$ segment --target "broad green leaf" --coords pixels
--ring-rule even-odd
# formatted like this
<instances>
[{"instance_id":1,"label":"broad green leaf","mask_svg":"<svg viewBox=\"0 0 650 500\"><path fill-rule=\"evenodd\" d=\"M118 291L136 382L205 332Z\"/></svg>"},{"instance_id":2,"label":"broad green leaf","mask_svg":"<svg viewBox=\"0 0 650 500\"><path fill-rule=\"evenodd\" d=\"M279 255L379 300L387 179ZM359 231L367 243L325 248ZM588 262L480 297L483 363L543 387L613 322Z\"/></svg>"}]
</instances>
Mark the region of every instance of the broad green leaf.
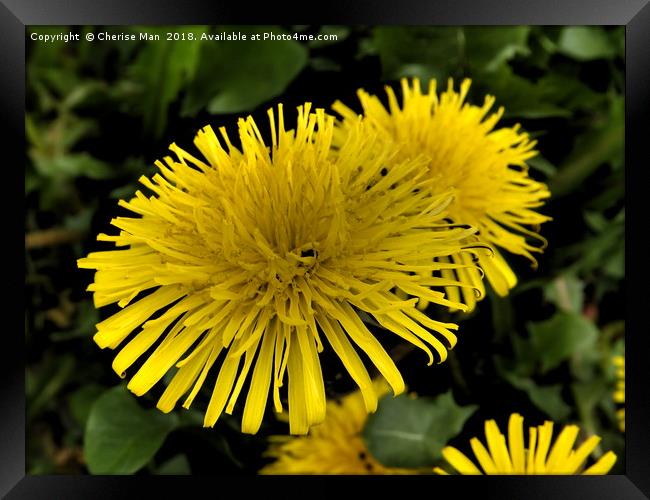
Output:
<instances>
[{"instance_id":1,"label":"broad green leaf","mask_svg":"<svg viewBox=\"0 0 650 500\"><path fill-rule=\"evenodd\" d=\"M493 71L517 55L528 55L530 51L526 42L530 31L530 26L503 26L498 28L492 27L465 27L464 32L466 52L466 56L471 66L476 70Z\"/></svg>"},{"instance_id":2,"label":"broad green leaf","mask_svg":"<svg viewBox=\"0 0 650 500\"><path fill-rule=\"evenodd\" d=\"M415 398L403 395L394 398L389 396L382 398L376 413L370 415L366 424L363 435L371 454L386 467L421 467L430 466L441 457L441 451L448 441L461 431L465 422L478 407L474 405L457 406L450 391L435 398L423 397Z\"/></svg>"},{"instance_id":3,"label":"broad green leaf","mask_svg":"<svg viewBox=\"0 0 650 500\"><path fill-rule=\"evenodd\" d=\"M503 373L504 377L512 386L525 392L528 396L533 404L543 411L555 421L563 421L567 418L571 411L570 406L566 403L562 397L562 385L558 384L542 386L537 384L532 378L523 377L519 377L511 373Z\"/></svg>"},{"instance_id":4,"label":"broad green leaf","mask_svg":"<svg viewBox=\"0 0 650 500\"><path fill-rule=\"evenodd\" d=\"M160 137L165 129L167 120L168 109L171 103L175 100L182 88L193 79L197 68L199 51L202 44L197 38L207 28L199 26L183 28L173 28L176 32L193 35L196 39L181 41L167 41L163 36L160 41L148 42L139 54L137 59L131 68L132 78L141 86L141 92L137 102L142 110L144 127L155 137ZM161 33L165 32L166 28L158 28ZM211 78L216 78L214 73Z\"/></svg>"},{"instance_id":5,"label":"broad green leaf","mask_svg":"<svg viewBox=\"0 0 650 500\"><path fill-rule=\"evenodd\" d=\"M449 76L453 76L457 71L464 44L464 38L462 28L454 27L394 27L378 27L374 29L372 39L382 65L383 78L391 80L406 77L419 77L424 83L432 77L444 82Z\"/></svg>"},{"instance_id":6,"label":"broad green leaf","mask_svg":"<svg viewBox=\"0 0 650 500\"><path fill-rule=\"evenodd\" d=\"M237 41L209 41L203 44L200 54L200 60L195 77L190 85L182 106L182 114L193 115L205 107L211 114L236 113L251 110L282 93L307 64L308 60L306 47L293 40L259 41L249 39L253 35L271 31L278 35L285 32L277 28L259 28L243 27L237 29L247 36L247 40Z\"/></svg>"},{"instance_id":7,"label":"broad green leaf","mask_svg":"<svg viewBox=\"0 0 650 500\"><path fill-rule=\"evenodd\" d=\"M574 26L564 28L561 33L558 42L558 51L568 56L580 61L587 61L597 59L613 57L616 53L616 48L612 43L610 38L602 27L594 26Z\"/></svg>"},{"instance_id":8,"label":"broad green leaf","mask_svg":"<svg viewBox=\"0 0 650 500\"><path fill-rule=\"evenodd\" d=\"M584 298L584 283L574 275L568 274L564 274L557 277L544 287L544 294L546 299L557 306L559 310L566 312L579 314L582 310Z\"/></svg>"},{"instance_id":9,"label":"broad green leaf","mask_svg":"<svg viewBox=\"0 0 650 500\"><path fill-rule=\"evenodd\" d=\"M178 418L174 413L165 414L156 409L145 410L140 407L135 396L129 393L124 386L120 385L107 391L95 401L92 407L87 421L84 439L86 461L91 474L133 474L149 462L161 446L167 436L177 426Z\"/></svg>"},{"instance_id":10,"label":"broad green leaf","mask_svg":"<svg viewBox=\"0 0 650 500\"><path fill-rule=\"evenodd\" d=\"M535 323L529 322L527 326L531 336L531 340L541 364L542 373L556 367L562 362L576 353L594 348L598 335L598 330L592 322L579 314L563 312L556 313L550 320Z\"/></svg>"}]
</instances>

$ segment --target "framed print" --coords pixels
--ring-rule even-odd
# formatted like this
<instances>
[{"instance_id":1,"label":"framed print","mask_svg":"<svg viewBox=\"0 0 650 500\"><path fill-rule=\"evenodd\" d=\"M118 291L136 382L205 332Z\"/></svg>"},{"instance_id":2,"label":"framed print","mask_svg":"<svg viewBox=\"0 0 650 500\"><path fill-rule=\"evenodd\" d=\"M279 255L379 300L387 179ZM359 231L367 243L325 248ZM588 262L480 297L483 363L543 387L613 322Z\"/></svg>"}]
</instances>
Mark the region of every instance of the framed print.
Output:
<instances>
[{"instance_id":1,"label":"framed print","mask_svg":"<svg viewBox=\"0 0 650 500\"><path fill-rule=\"evenodd\" d=\"M648 498L650 455L647 342L643 326L647 269L643 261L650 68L650 8L645 0L574 0L553 6L531 1L360 3L315 11L192 2L3 2L0 9L5 150L16 154L6 167L6 213L24 206L24 217L5 216L8 241L24 237L23 270L11 262L5 303L9 315L18 318L15 287L24 282L24 336L5 328L0 490L8 498L72 498L186 494L196 488L287 496L294 493L325 497L359 487L383 493L421 487L427 492L491 498Z\"/></svg>"}]
</instances>

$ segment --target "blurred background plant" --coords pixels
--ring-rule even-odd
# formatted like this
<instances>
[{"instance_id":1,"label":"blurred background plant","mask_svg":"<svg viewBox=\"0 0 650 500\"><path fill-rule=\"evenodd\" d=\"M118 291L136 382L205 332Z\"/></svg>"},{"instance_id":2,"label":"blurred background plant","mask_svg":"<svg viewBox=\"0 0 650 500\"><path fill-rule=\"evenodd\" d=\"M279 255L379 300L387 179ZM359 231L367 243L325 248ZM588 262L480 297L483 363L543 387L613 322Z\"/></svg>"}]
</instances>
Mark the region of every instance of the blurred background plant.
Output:
<instances>
[{"instance_id":1,"label":"blurred background plant","mask_svg":"<svg viewBox=\"0 0 650 500\"><path fill-rule=\"evenodd\" d=\"M550 418L560 425L571 421L604 438L597 453L610 449L620 456L612 472L624 471L623 434L619 430L614 399L615 375L612 356L624 353L624 29L620 27L344 27L340 26L193 27L43 27L30 30L38 33L91 32L159 34L161 41L28 42L25 191L26 307L25 315L28 473L121 473L125 474L254 473L269 460L263 456L268 435L286 433L286 423L276 421L270 411L259 435L240 434L237 415L225 418L213 429L202 429L200 411L176 410L167 416L153 409L156 393L135 399L110 368L113 352L102 352L92 341L95 323L108 313L96 310L85 288L92 277L76 268L76 258L100 247L93 235L110 231L109 220L118 213L117 200L136 192L138 176L153 174L153 161L165 155L171 141L188 148L197 129L207 124L234 127L237 117L248 113L263 120L267 108L282 101L288 111L307 100L327 109L336 98L352 104L357 87L380 95L384 84L395 84L400 77L473 79L470 101L481 102L485 93L493 94L506 110L503 125L519 123L538 140L540 155L529 162L535 178L548 183L553 196L542 211L554 218L541 229L550 244L534 271L524 259L509 259L521 280L508 298L491 295L470 315L454 314L447 318L460 322L459 343L446 363L428 368L421 355L397 344L390 346L410 388L422 398L383 399L377 413L369 418L363 435L370 452L387 467L432 467L439 464L444 444L460 445L481 432L483 420L494 418L504 425L510 412L520 412L532 425ZM227 41L165 41L168 32L187 38L232 31L336 35L336 40ZM351 382L338 374L340 367L325 355L328 392L334 398L353 389ZM396 429L417 437L417 445L401 440Z\"/></svg>"}]
</instances>

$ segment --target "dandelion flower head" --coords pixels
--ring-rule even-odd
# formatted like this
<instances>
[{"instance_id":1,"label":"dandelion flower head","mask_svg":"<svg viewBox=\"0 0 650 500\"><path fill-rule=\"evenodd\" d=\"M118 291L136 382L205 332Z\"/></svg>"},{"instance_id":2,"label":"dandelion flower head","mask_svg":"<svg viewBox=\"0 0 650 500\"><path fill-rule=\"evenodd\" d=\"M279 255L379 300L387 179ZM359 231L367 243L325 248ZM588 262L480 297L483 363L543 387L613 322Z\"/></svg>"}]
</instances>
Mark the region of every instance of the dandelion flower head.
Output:
<instances>
[{"instance_id":1,"label":"dandelion flower head","mask_svg":"<svg viewBox=\"0 0 650 500\"><path fill-rule=\"evenodd\" d=\"M260 470L260 474L353 474L358 475L405 474L416 472L412 470L386 467L374 458L368 449L362 435L368 416L362 394L357 391L338 399L329 400L326 419L320 424L311 428L308 435L295 437L283 436L271 436L272 443L266 454L275 460ZM385 384L375 383L379 397L387 394L389 389Z\"/></svg>"},{"instance_id":2,"label":"dandelion flower head","mask_svg":"<svg viewBox=\"0 0 650 500\"><path fill-rule=\"evenodd\" d=\"M447 298L444 287L473 285L431 274L437 271L458 269L457 264L435 260L472 251L463 249L474 230L449 225L445 210L451 201L449 191L433 195L424 157L394 161L392 148L379 146L378 135L360 120L350 126L346 141L333 149L334 118L306 104L298 108L296 127L287 130L281 105L277 116L269 109L270 145L266 142L252 117L238 120L238 145L233 145L226 131L204 127L194 139L203 160L172 144L169 149L175 154L155 163L160 173L139 179L153 194L148 196L139 191L129 201L121 200L120 205L134 214L114 218L111 223L120 230L118 235L100 234L97 240L114 243L115 249L93 252L78 262L79 267L97 270L90 288L97 308L116 303L120 310L98 324L94 341L102 348L119 349L112 368L123 377L139 358L145 359L128 381L128 388L137 395L145 394L171 370L175 372L156 406L167 413L185 396L183 407L189 407L215 367L218 372L205 414L204 426L213 426L224 411L230 415L250 373L242 418L242 432L256 433L261 425L270 391L276 413L288 408L291 434L303 434L326 417L326 401L319 352L331 347L360 388L366 411L375 411L378 399L360 353L365 353L397 394L405 390L401 374L374 333L359 318L364 312L387 330L426 351L430 363L444 360L455 343L454 325L432 320L414 306L419 298L449 307L465 307ZM394 294L397 289L415 298L406 301ZM288 398L279 393L286 379ZM387 175L380 174L389 161L392 167Z\"/></svg>"},{"instance_id":3,"label":"dandelion flower head","mask_svg":"<svg viewBox=\"0 0 650 500\"><path fill-rule=\"evenodd\" d=\"M521 415L514 413L509 418L507 442L494 420L485 421L486 448L478 438L471 438L470 444L479 466L456 448L450 446L444 447L442 453L445 460L461 475L478 475L482 474L493 475L503 474L510 475L538 475L543 474L566 475L580 474L585 475L596 475L607 474L616 461L616 455L610 451L604 454L585 470L584 466L586 461L600 442L600 436L590 436L575 449L573 448L580 431L577 425L566 425L553 442L553 422L547 421L542 425L529 428L528 447L525 446L523 420ZM439 474L449 474L443 469L438 467L433 470Z\"/></svg>"},{"instance_id":4,"label":"dandelion flower head","mask_svg":"<svg viewBox=\"0 0 650 500\"><path fill-rule=\"evenodd\" d=\"M393 89L387 85L388 106L384 106L379 98L360 89L358 93L364 117L374 128L383 132L399 152L396 159L401 160L424 154L428 156L428 168L434 193L455 189L454 201L449 208L449 216L456 224L467 224L479 229L475 240L493 249L477 253L480 266L497 294L505 296L517 281L516 276L497 248L526 257L536 266L533 252L539 252L546 242L537 232L538 226L550 218L535 211L550 194L546 186L529 177L526 161L536 155L535 144L518 126L496 128L504 109L489 113L495 102L494 96L487 96L482 107L465 102L471 82L465 78L457 93L450 78L447 89L438 96L435 79L431 81L427 92L423 92L418 79L401 82L402 96L401 107ZM481 272L471 266L470 256L466 254L439 259L469 265L466 269L442 272L444 276L456 275L463 281L471 281L479 291L478 298L484 295ZM332 107L342 117L336 137L344 138L348 127L357 120L357 114L338 100ZM473 308L478 297L469 288L447 290L450 297ZM531 238L542 244L531 243Z\"/></svg>"}]
</instances>

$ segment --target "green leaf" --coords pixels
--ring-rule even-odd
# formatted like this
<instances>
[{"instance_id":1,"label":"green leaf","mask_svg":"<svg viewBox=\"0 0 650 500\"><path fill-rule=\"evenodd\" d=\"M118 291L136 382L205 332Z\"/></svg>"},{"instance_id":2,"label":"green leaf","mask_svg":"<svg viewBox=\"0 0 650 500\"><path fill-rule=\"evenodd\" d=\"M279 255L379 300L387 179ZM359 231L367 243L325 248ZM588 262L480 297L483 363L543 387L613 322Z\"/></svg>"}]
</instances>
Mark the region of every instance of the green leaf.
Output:
<instances>
[{"instance_id":1,"label":"green leaf","mask_svg":"<svg viewBox=\"0 0 650 500\"><path fill-rule=\"evenodd\" d=\"M556 367L562 362L576 353L593 349L598 336L598 329L590 320L578 314L566 312L558 312L549 320L535 323L529 322L527 326L531 336L532 343L541 362L542 373Z\"/></svg>"},{"instance_id":2,"label":"green leaf","mask_svg":"<svg viewBox=\"0 0 650 500\"><path fill-rule=\"evenodd\" d=\"M619 162L624 154L624 134L625 130L624 115L624 100L621 96L611 99L609 114L598 123L576 138L573 149L559 170L557 174L549 183L550 191L554 197L562 196L572 192L602 164Z\"/></svg>"},{"instance_id":3,"label":"green leaf","mask_svg":"<svg viewBox=\"0 0 650 500\"><path fill-rule=\"evenodd\" d=\"M625 275L625 252L624 243L621 243L618 247L614 249L614 253L609 255L609 258L605 262L603 268L604 273L615 279L622 279Z\"/></svg>"},{"instance_id":4,"label":"green leaf","mask_svg":"<svg viewBox=\"0 0 650 500\"><path fill-rule=\"evenodd\" d=\"M539 101L552 103L561 107L574 111L578 110L585 111L592 113L596 109L607 106L607 96L602 93L596 92L580 81L577 74L571 74L571 71L567 71L566 74L558 72L551 72L538 79L535 83L536 90L534 96Z\"/></svg>"},{"instance_id":5,"label":"green leaf","mask_svg":"<svg viewBox=\"0 0 650 500\"><path fill-rule=\"evenodd\" d=\"M249 39L252 35L270 31L276 34L286 33L278 28L257 28L243 27L237 29L247 36L247 40L210 42L205 43L201 49L200 60L196 75L189 87L182 106L182 115L193 115L206 106L209 113L235 113L251 110L285 91L287 87L306 65L308 60L306 47L293 40L257 41ZM227 30L231 31L234 27L229 26Z\"/></svg>"},{"instance_id":6,"label":"green leaf","mask_svg":"<svg viewBox=\"0 0 650 500\"><path fill-rule=\"evenodd\" d=\"M571 384L571 389L576 402L577 408L582 420L594 421L595 410L600 401L607 397L610 391L606 381L602 377L585 382L578 382Z\"/></svg>"},{"instance_id":7,"label":"green leaf","mask_svg":"<svg viewBox=\"0 0 650 500\"><path fill-rule=\"evenodd\" d=\"M568 117L572 114L570 110L548 99L542 87L514 73L508 65L502 65L495 71L482 73L477 80L478 85L476 91L477 95L487 93L497 96L497 105L505 107L505 116L528 118Z\"/></svg>"},{"instance_id":8,"label":"green leaf","mask_svg":"<svg viewBox=\"0 0 650 500\"><path fill-rule=\"evenodd\" d=\"M30 367L27 371L26 376L27 417L32 418L56 401L57 395L73 376L76 363L74 356L68 354L56 357L49 357L34 367Z\"/></svg>"},{"instance_id":9,"label":"green leaf","mask_svg":"<svg viewBox=\"0 0 650 500\"><path fill-rule=\"evenodd\" d=\"M98 101L106 98L109 92L108 86L105 82L90 80L88 80L74 87L64 98L61 102L61 106L62 110L69 111Z\"/></svg>"},{"instance_id":10,"label":"green leaf","mask_svg":"<svg viewBox=\"0 0 650 500\"><path fill-rule=\"evenodd\" d=\"M565 55L580 61L586 61L604 58L612 58L616 53L616 48L603 28L594 26L576 26L563 28L558 41L558 51Z\"/></svg>"},{"instance_id":11,"label":"green leaf","mask_svg":"<svg viewBox=\"0 0 650 500\"><path fill-rule=\"evenodd\" d=\"M91 409L87 422L84 439L86 461L91 474L133 474L149 462L163 443L168 434L176 427L179 418L173 413L165 414L156 409L144 410L138 404L135 396L127 392L126 388L120 385L107 391L97 399Z\"/></svg>"},{"instance_id":12,"label":"green leaf","mask_svg":"<svg viewBox=\"0 0 650 500\"><path fill-rule=\"evenodd\" d=\"M378 27L373 30L372 41L381 61L383 77L387 79L398 79L402 77L419 77L424 83L433 77L439 80L445 80L457 72L464 44L463 28L451 27L410 27Z\"/></svg>"},{"instance_id":13,"label":"green leaf","mask_svg":"<svg viewBox=\"0 0 650 500\"><path fill-rule=\"evenodd\" d=\"M155 474L160 475L191 475L191 468L186 456L183 454L178 454L165 462L159 466L155 472Z\"/></svg>"},{"instance_id":14,"label":"green leaf","mask_svg":"<svg viewBox=\"0 0 650 500\"><path fill-rule=\"evenodd\" d=\"M92 383L84 386L71 393L68 399L68 403L73 419L84 428L92 407L92 406L99 396L105 392L106 388L97 384Z\"/></svg>"},{"instance_id":15,"label":"green leaf","mask_svg":"<svg viewBox=\"0 0 650 500\"><path fill-rule=\"evenodd\" d=\"M584 217L585 221L590 228L595 231L599 233L606 229L609 223L602 213L598 212L590 211L584 211Z\"/></svg>"},{"instance_id":16,"label":"green leaf","mask_svg":"<svg viewBox=\"0 0 650 500\"><path fill-rule=\"evenodd\" d=\"M25 173L25 195L26 195L34 191L39 189L41 185L41 178L36 174L32 168L28 168Z\"/></svg>"},{"instance_id":17,"label":"green leaf","mask_svg":"<svg viewBox=\"0 0 650 500\"><path fill-rule=\"evenodd\" d=\"M571 407L562 399L562 385L560 384L541 386L536 384L532 379L524 377L519 377L510 373L503 373L504 378L514 387L523 391L527 394L533 404L543 411L555 421L563 421L568 417L571 412Z\"/></svg>"},{"instance_id":18,"label":"green leaf","mask_svg":"<svg viewBox=\"0 0 650 500\"><path fill-rule=\"evenodd\" d=\"M131 68L133 79L141 85L141 92L137 101L143 112L143 124L146 130L150 131L154 137L160 137L165 129L169 105L175 100L182 88L192 80L197 69L199 50L202 44L198 39L201 33L208 28L200 26L194 26L186 28L174 28L175 32L193 35L195 39L182 41L167 41L164 37L159 41L147 42L144 48ZM167 30L159 27L163 34ZM149 28L148 32L156 32ZM214 73L211 78L215 78Z\"/></svg>"},{"instance_id":19,"label":"green leaf","mask_svg":"<svg viewBox=\"0 0 650 500\"><path fill-rule=\"evenodd\" d=\"M316 71L333 71L337 72L342 70L340 64L328 58L312 57L310 60L310 67Z\"/></svg>"},{"instance_id":20,"label":"green leaf","mask_svg":"<svg viewBox=\"0 0 650 500\"><path fill-rule=\"evenodd\" d=\"M546 299L557 306L559 310L566 312L579 314L582 311L584 298L584 283L574 275L568 274L557 276L554 280L544 287L544 294Z\"/></svg>"},{"instance_id":21,"label":"green leaf","mask_svg":"<svg viewBox=\"0 0 650 500\"><path fill-rule=\"evenodd\" d=\"M35 167L40 174L46 177L61 177L65 178L86 177L93 179L105 179L113 177L116 173L109 164L92 156L86 152L80 153L71 153L49 157L43 156L37 152L33 152L32 157Z\"/></svg>"},{"instance_id":22,"label":"green leaf","mask_svg":"<svg viewBox=\"0 0 650 500\"><path fill-rule=\"evenodd\" d=\"M350 35L350 27L346 26L324 25L320 29L318 34L330 37L335 36L337 39L319 40L313 40L309 42L309 46L313 48L319 48L342 42L344 40Z\"/></svg>"},{"instance_id":23,"label":"green leaf","mask_svg":"<svg viewBox=\"0 0 650 500\"><path fill-rule=\"evenodd\" d=\"M611 220L607 220L600 216L591 215L587 219L590 225L599 232L594 236L583 240L576 244L561 250L564 260L572 261L569 269L575 273L581 273L594 272L599 274L603 273L617 279L624 277L624 259L625 213L624 209Z\"/></svg>"},{"instance_id":24,"label":"green leaf","mask_svg":"<svg viewBox=\"0 0 650 500\"><path fill-rule=\"evenodd\" d=\"M493 71L513 58L518 55L528 55L530 51L526 42L530 31L530 26L503 26L498 28L492 27L465 27L464 32L467 57L471 67L477 70Z\"/></svg>"},{"instance_id":25,"label":"green leaf","mask_svg":"<svg viewBox=\"0 0 650 500\"><path fill-rule=\"evenodd\" d=\"M424 397L414 398L407 395L402 395L395 398L388 396L381 399L376 413L370 415L364 430L364 438L372 455L385 466L394 467L418 467L430 466L441 457L441 451L448 441L461 431L465 422L478 407L474 405L459 406L455 403L451 391L434 398Z\"/></svg>"}]
</instances>

